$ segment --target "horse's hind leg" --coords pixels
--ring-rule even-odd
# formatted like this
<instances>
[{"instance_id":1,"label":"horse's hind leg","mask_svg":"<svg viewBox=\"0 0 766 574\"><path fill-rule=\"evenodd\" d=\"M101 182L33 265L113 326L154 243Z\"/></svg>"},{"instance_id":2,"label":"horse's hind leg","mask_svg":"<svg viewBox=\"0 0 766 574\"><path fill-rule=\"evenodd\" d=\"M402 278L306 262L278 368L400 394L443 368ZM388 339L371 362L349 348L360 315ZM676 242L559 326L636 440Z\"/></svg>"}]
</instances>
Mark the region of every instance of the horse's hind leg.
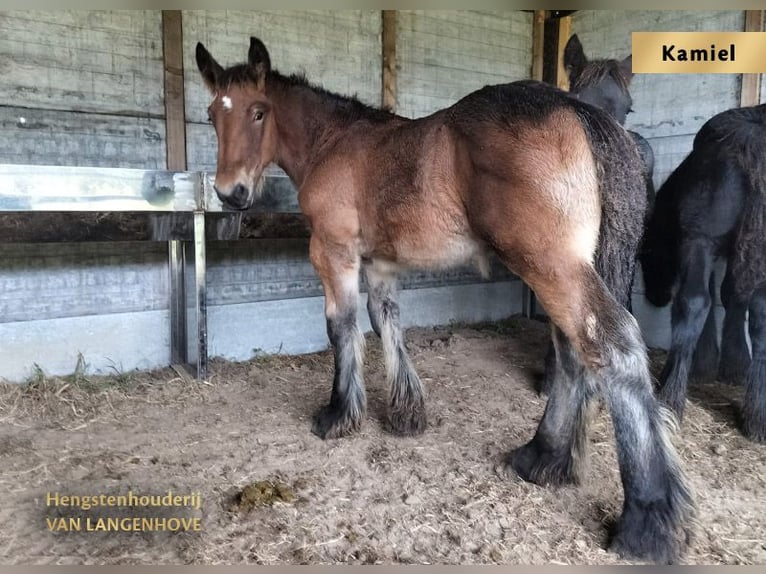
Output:
<instances>
[{"instance_id":1,"label":"horse's hind leg","mask_svg":"<svg viewBox=\"0 0 766 574\"><path fill-rule=\"evenodd\" d=\"M746 389L742 407L743 428L745 435L756 441L766 442L766 287L762 287L752 295L749 308L749 330L753 354L746 381Z\"/></svg>"},{"instance_id":2,"label":"horse's hind leg","mask_svg":"<svg viewBox=\"0 0 766 574\"><path fill-rule=\"evenodd\" d=\"M695 347L702 331L711 305L711 297L709 291L709 280L713 267L713 247L706 239L685 243L681 248L681 260L683 264L679 291L674 298L671 315L672 339L667 361L661 374L659 396L661 400L672 408L680 419L683 415L690 367Z\"/></svg>"},{"instance_id":3,"label":"horse's hind leg","mask_svg":"<svg viewBox=\"0 0 766 574\"><path fill-rule=\"evenodd\" d=\"M715 313L715 305L711 304L709 308L704 326L696 345L693 356L691 377L695 382L702 383L706 383L715 381L718 366L719 356L719 351L717 327L717 323ZM715 274L713 270L710 276L708 288L709 293L712 299L715 300Z\"/></svg>"},{"instance_id":4,"label":"horse's hind leg","mask_svg":"<svg viewBox=\"0 0 766 574\"><path fill-rule=\"evenodd\" d=\"M511 452L505 462L525 480L539 484L556 484L579 483L585 459L586 435L589 403L595 390L589 377L566 336L554 325L553 334L554 352L549 354L555 364L551 366L548 390L549 398L541 421L534 437L529 443Z\"/></svg>"},{"instance_id":5,"label":"horse's hind leg","mask_svg":"<svg viewBox=\"0 0 766 574\"><path fill-rule=\"evenodd\" d=\"M586 372L579 382L581 386L591 379L603 390L613 421L624 494L623 513L616 527L611 547L624 556L667 562L676 560L682 547L688 543L690 536L689 525L694 513L694 504L668 434L668 418L653 395L645 347L636 321L612 296L591 264L578 263L579 269L563 270L560 265L536 271L533 277L521 275L533 288L556 325L564 332ZM578 429L570 421L579 414L561 409L559 428ZM580 389L580 402L587 396L587 389ZM555 429L555 421L549 417L549 421Z\"/></svg>"},{"instance_id":6,"label":"horse's hind leg","mask_svg":"<svg viewBox=\"0 0 766 574\"><path fill-rule=\"evenodd\" d=\"M323 439L339 437L359 429L366 409L366 400L362 377L363 345L364 341L357 325L358 288L359 280L359 259L353 251L336 245L328 246L313 236L310 245L310 258L322 282L325 294L325 309L328 336L334 351L335 367L332 391L329 404L321 408L316 415L312 431Z\"/></svg>"},{"instance_id":7,"label":"horse's hind leg","mask_svg":"<svg viewBox=\"0 0 766 574\"><path fill-rule=\"evenodd\" d=\"M552 340L549 344L544 360L544 371L539 382L537 390L540 393L548 395L552 392L552 388L559 375L561 369L559 365L554 342Z\"/></svg>"},{"instance_id":8,"label":"horse's hind leg","mask_svg":"<svg viewBox=\"0 0 766 574\"><path fill-rule=\"evenodd\" d=\"M746 332L748 301L742 301L735 292L733 276L730 271L731 265L727 264L727 270L721 288L721 298L725 311L721 342L721 355L718 376L721 381L732 384L742 384L745 380L751 361L750 353L746 338Z\"/></svg>"},{"instance_id":9,"label":"horse's hind leg","mask_svg":"<svg viewBox=\"0 0 766 574\"><path fill-rule=\"evenodd\" d=\"M396 278L393 274L378 268L373 263L364 267L368 284L368 312L373 329L382 341L388 382L390 386L390 409L388 418L391 429L395 434L410 435L423 433L426 426L426 414L422 384L412 364L406 349L399 319L399 308L396 298Z\"/></svg>"}]
</instances>

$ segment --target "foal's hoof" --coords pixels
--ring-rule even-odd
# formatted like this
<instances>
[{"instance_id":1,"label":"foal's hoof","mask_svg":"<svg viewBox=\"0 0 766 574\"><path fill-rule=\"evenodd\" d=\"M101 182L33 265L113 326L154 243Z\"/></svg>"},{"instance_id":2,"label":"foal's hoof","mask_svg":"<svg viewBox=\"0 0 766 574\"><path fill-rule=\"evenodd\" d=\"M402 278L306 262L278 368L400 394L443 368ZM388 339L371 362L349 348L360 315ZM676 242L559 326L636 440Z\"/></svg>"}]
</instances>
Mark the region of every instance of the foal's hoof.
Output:
<instances>
[{"instance_id":1,"label":"foal's hoof","mask_svg":"<svg viewBox=\"0 0 766 574\"><path fill-rule=\"evenodd\" d=\"M314 417L314 422L312 428L313 433L323 439L330 439L339 438L361 430L362 412L357 416L351 416L348 412L332 407L328 405L321 408Z\"/></svg>"},{"instance_id":2,"label":"foal's hoof","mask_svg":"<svg viewBox=\"0 0 766 574\"><path fill-rule=\"evenodd\" d=\"M551 485L556 486L579 483L579 477L574 458L570 452L559 453L549 449L543 449L535 439L512 451L506 456L505 465L506 474L516 473L523 480L543 486Z\"/></svg>"},{"instance_id":3,"label":"foal's hoof","mask_svg":"<svg viewBox=\"0 0 766 574\"><path fill-rule=\"evenodd\" d=\"M644 504L633 504L626 507L617 525L609 549L626 559L633 560L649 561L660 564L669 564L676 563L691 539L691 533L683 523L687 519L679 509L672 509L664 499Z\"/></svg>"},{"instance_id":4,"label":"foal's hoof","mask_svg":"<svg viewBox=\"0 0 766 574\"><path fill-rule=\"evenodd\" d=\"M391 405L388 417L388 423L392 433L401 436L413 436L422 434L425 430L427 425L427 419L424 401L422 397L420 399L404 405Z\"/></svg>"}]
</instances>

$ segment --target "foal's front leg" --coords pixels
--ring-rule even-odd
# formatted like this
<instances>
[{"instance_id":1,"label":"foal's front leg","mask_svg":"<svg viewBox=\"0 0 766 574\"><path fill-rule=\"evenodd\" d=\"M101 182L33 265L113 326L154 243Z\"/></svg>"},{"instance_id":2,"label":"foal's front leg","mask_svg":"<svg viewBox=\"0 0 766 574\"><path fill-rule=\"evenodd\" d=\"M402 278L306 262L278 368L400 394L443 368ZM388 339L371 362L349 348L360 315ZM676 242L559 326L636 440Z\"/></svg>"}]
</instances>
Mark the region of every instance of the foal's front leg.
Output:
<instances>
[{"instance_id":1,"label":"foal's front leg","mask_svg":"<svg viewBox=\"0 0 766 574\"><path fill-rule=\"evenodd\" d=\"M393 433L404 435L413 435L422 433L426 426L426 415L422 385L407 353L399 321L399 308L396 298L396 275L379 269L373 263L364 267L368 284L368 312L373 329L382 341L388 382L390 387L390 408L388 420Z\"/></svg>"},{"instance_id":2,"label":"foal's front leg","mask_svg":"<svg viewBox=\"0 0 766 574\"><path fill-rule=\"evenodd\" d=\"M357 326L357 313L360 264L358 256L353 249L326 243L312 235L310 246L310 258L322 282L325 295L325 309L328 336L334 351L335 367L332 391L329 404L321 408L315 418L312 431L322 439L335 438L360 430L366 409L366 400L362 373L364 340Z\"/></svg>"}]
</instances>

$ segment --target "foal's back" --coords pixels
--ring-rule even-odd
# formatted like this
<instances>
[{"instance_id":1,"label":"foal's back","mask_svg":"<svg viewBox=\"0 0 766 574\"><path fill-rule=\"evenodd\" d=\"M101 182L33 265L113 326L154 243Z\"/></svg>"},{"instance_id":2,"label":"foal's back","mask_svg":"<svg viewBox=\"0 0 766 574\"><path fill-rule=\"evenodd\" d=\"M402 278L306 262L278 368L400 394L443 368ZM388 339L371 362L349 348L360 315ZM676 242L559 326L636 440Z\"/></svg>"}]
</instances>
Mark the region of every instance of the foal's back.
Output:
<instances>
[{"instance_id":1,"label":"foal's back","mask_svg":"<svg viewBox=\"0 0 766 574\"><path fill-rule=\"evenodd\" d=\"M408 121L399 118L374 126L360 126L357 133L342 140L343 158L358 157L356 174L362 174L360 227L369 255L394 260L405 266L447 267L482 257L486 245L519 253L519 261L508 262L516 268L532 249L566 243L565 256L591 262L597 241L600 210L597 170L584 126L574 107L580 104L558 91L539 83L525 82L486 87L463 98L453 106L424 118ZM544 221L545 225L528 226L528 221Z\"/></svg>"}]
</instances>

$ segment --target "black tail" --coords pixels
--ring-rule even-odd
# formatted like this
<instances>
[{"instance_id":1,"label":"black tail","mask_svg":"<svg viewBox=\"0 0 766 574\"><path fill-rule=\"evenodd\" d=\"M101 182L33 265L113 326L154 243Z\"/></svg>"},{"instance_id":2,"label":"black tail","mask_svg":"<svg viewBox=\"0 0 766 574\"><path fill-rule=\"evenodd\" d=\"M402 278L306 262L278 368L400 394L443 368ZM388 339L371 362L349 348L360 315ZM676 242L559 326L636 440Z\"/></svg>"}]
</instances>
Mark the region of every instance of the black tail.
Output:
<instances>
[{"instance_id":1,"label":"black tail","mask_svg":"<svg viewBox=\"0 0 766 574\"><path fill-rule=\"evenodd\" d=\"M734 289L741 300L748 300L755 290L766 283L766 105L756 107L762 109L759 122L749 122L746 127L738 129L737 140L734 144L738 164L747 176L751 188L737 233L733 255L730 262L734 279Z\"/></svg>"},{"instance_id":2,"label":"black tail","mask_svg":"<svg viewBox=\"0 0 766 574\"><path fill-rule=\"evenodd\" d=\"M587 133L598 168L601 205L601 220L599 242L596 254L596 269L617 301L629 309L638 249L641 241L647 204L647 197L643 163L633 140L626 131L605 113L590 106L580 104L575 109Z\"/></svg>"},{"instance_id":3,"label":"black tail","mask_svg":"<svg viewBox=\"0 0 766 574\"><path fill-rule=\"evenodd\" d=\"M682 162L663 184L657 193L647 225L640 255L645 287L645 296L654 305L660 307L667 305L671 301L673 288L678 279L679 261L680 231L678 217L679 202L692 177L694 159L691 154Z\"/></svg>"}]
</instances>

